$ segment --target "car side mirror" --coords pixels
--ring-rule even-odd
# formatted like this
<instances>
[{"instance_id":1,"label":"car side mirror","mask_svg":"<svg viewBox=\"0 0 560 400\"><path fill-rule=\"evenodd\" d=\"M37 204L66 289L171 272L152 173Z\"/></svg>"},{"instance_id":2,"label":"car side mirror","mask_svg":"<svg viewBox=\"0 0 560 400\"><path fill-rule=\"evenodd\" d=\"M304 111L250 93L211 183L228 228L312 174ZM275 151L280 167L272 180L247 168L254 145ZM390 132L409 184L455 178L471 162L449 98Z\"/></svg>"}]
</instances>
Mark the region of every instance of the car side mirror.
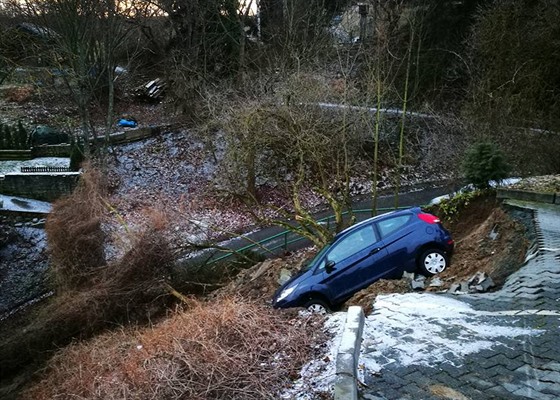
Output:
<instances>
[{"instance_id":1,"label":"car side mirror","mask_svg":"<svg viewBox=\"0 0 560 400\"><path fill-rule=\"evenodd\" d=\"M325 265L325 271L330 274L330 273L336 269L335 266L335 262L331 260L327 260L326 264Z\"/></svg>"}]
</instances>

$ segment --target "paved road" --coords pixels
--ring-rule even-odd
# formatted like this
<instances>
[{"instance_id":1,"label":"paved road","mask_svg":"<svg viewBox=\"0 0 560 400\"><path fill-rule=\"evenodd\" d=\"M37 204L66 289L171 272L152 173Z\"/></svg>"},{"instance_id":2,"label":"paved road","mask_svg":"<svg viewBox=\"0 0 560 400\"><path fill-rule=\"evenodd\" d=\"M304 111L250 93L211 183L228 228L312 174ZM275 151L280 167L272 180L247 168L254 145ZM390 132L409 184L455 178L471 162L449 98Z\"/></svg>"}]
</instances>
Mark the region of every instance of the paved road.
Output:
<instances>
[{"instance_id":1,"label":"paved road","mask_svg":"<svg viewBox=\"0 0 560 400\"><path fill-rule=\"evenodd\" d=\"M455 183L427 185L427 187L420 188L399 194L399 207L407 207L426 204L432 199L439 196L451 193L457 190L460 186ZM244 247L280 234L286 230L283 227L273 226L272 227L264 228L243 236L220 244L224 248L238 250ZM310 245L310 242L292 233L285 235L280 235L275 239L266 243L266 249L270 249L273 254L278 255L282 253L286 250L291 251L299 249ZM394 194L379 196L377 205L378 209L389 208L394 207ZM371 198L364 196L353 200L353 210L367 209L371 209ZM332 215L332 211L325 211L315 214L315 218L320 219ZM361 213L356 215L358 221L370 217L370 213ZM200 259L211 260L211 251L208 249ZM272 254L263 248L256 247L252 249L261 253L261 254ZM215 257L223 256L224 252L214 251Z\"/></svg>"},{"instance_id":2,"label":"paved road","mask_svg":"<svg viewBox=\"0 0 560 400\"><path fill-rule=\"evenodd\" d=\"M407 354L419 361L412 362L398 355L397 348L375 351L382 343L370 343L362 347L362 358L371 364L374 361L384 366L378 371L365 371L366 388L362 390L361 398L370 400L379 399L528 399L550 400L560 398L560 207L534 204L523 204L533 209L538 239L529 258L521 269L509 277L502 289L496 292L476 295L442 295L442 300L465 304L466 318L457 319L448 314L447 323L438 325L432 337L410 338L406 331L394 332L398 343L413 342L421 339L425 354ZM383 309L368 318L386 318L387 324L402 318L405 311L399 303L399 297L388 298ZM433 357L451 340L459 344L459 348L449 347L441 358ZM416 324L436 324L436 319L422 320L419 315Z\"/></svg>"}]
</instances>

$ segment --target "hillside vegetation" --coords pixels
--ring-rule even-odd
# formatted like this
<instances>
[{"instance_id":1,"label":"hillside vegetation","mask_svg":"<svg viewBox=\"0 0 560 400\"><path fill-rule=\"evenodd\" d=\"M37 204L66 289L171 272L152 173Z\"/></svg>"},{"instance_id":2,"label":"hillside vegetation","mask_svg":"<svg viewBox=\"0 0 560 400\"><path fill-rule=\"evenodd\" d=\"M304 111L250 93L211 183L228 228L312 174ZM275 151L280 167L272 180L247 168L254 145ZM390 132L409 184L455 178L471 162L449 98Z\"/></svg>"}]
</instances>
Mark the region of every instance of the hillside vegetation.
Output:
<instances>
[{"instance_id":1,"label":"hillside vegetation","mask_svg":"<svg viewBox=\"0 0 560 400\"><path fill-rule=\"evenodd\" d=\"M188 260L192 252L249 229L276 224L299 233L321 247L334 233L315 220L314 211L329 209L337 231L352 221L352 197L366 195L375 210L379 193L394 193L396 207L403 187L421 181L467 178L478 187L487 187L490 180L515 175L560 174L560 6L556 0L366 1L367 16L349 0L262 1L258 19L250 1L230 0L184 1L11 0L0 2L0 124L31 132L38 125L48 125L68 134L86 172L76 193L55 203L46 224L51 264L50 286L57 293L25 314L2 323L0 350L0 373L6 377L0 396L108 398L275 398L294 378L321 338L313 320L297 320L290 314L276 314L261 303L278 280L273 272L260 274L266 288L243 285L253 271L244 273L229 290L239 294L202 302L190 298L225 285L239 269L223 264L208 281L188 270L178 283L171 267L179 254ZM485 258L483 265L503 279L507 272L488 255L494 250L468 242L484 238L488 227L498 223L518 235L504 236L501 249L512 243L518 250L509 260L523 257L522 229L488 206L484 215L494 215L479 231L471 224L463 239L464 253L479 251ZM135 118L141 126L161 125L163 135L114 148L100 138L114 131L119 117ZM2 149L14 147L14 135L3 132ZM30 146L19 138L16 148ZM47 362L44 374L35 374Z\"/></svg>"}]
</instances>

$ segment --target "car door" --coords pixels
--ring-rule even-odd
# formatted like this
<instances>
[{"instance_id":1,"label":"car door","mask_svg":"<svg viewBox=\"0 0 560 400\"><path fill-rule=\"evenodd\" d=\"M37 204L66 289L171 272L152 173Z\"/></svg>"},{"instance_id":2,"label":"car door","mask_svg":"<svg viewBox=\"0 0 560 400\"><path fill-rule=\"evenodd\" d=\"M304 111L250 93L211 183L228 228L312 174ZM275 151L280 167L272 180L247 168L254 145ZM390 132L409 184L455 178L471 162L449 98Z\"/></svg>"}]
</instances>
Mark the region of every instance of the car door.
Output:
<instances>
[{"instance_id":1,"label":"car door","mask_svg":"<svg viewBox=\"0 0 560 400\"><path fill-rule=\"evenodd\" d=\"M383 264L386 272L389 276L400 272L409 261L410 257L414 257L413 251L411 244L415 243L414 232L414 224L411 223L411 219L415 216L411 213L407 213L396 216L391 216L376 222L375 225L377 232L382 242L383 247L387 250L386 260Z\"/></svg>"},{"instance_id":2,"label":"car door","mask_svg":"<svg viewBox=\"0 0 560 400\"><path fill-rule=\"evenodd\" d=\"M319 266L323 275L323 283L327 285L329 289L331 300L334 304L341 302L354 293L377 279L379 275L375 267L378 261L384 259L386 252L378 238L372 224L368 224L350 232L332 245Z\"/></svg>"}]
</instances>

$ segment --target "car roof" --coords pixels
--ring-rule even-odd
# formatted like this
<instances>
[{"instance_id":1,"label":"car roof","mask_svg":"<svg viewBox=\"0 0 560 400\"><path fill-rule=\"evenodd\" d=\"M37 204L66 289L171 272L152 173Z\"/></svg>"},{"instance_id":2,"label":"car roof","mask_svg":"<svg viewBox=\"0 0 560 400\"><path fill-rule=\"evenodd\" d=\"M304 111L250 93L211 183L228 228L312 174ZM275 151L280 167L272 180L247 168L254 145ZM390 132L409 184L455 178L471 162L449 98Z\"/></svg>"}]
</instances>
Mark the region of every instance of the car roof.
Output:
<instances>
[{"instance_id":1,"label":"car roof","mask_svg":"<svg viewBox=\"0 0 560 400\"><path fill-rule=\"evenodd\" d=\"M421 211L419 207L410 207L410 208L395 210L391 211L372 217L348 227L335 235L334 238L337 238L364 225L369 224L377 220L380 220L393 215L405 214L411 212L417 213Z\"/></svg>"}]
</instances>

